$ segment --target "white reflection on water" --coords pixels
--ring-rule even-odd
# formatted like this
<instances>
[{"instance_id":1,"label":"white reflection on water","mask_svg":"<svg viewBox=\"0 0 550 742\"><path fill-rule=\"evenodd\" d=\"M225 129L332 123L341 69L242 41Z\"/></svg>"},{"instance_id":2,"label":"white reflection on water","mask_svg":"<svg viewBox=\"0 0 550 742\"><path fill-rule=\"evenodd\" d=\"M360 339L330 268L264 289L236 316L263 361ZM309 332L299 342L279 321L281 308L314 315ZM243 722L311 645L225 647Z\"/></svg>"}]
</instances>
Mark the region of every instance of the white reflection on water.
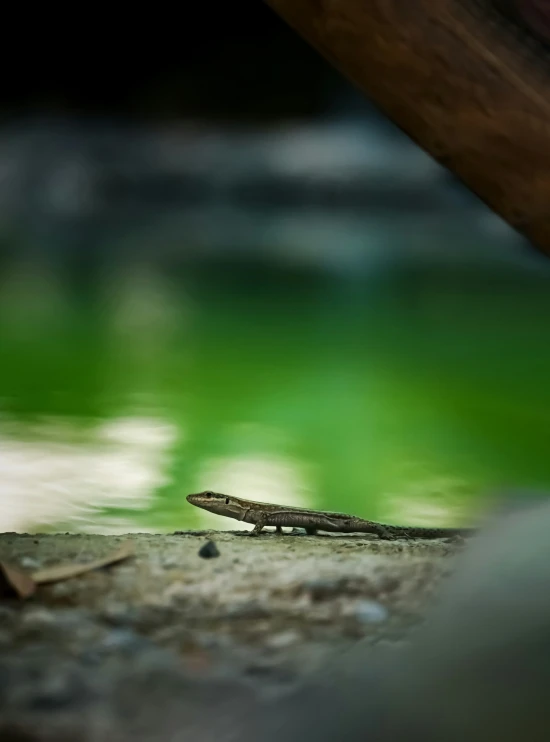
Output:
<instances>
[{"instance_id":1,"label":"white reflection on water","mask_svg":"<svg viewBox=\"0 0 550 742\"><path fill-rule=\"evenodd\" d=\"M211 459L206 462L199 477L195 491L212 490L252 500L302 507L313 507L313 495L304 466L291 459L271 454L259 454L255 456L227 457ZM201 528L211 528L225 530L250 530L254 526L200 510L198 515Z\"/></svg>"},{"instance_id":2,"label":"white reflection on water","mask_svg":"<svg viewBox=\"0 0 550 742\"><path fill-rule=\"evenodd\" d=\"M383 505L382 521L399 524L440 527L459 525L471 518L471 498L466 497L472 486L464 479L455 476L424 473L417 478L411 477L408 481L404 480L399 487L399 492L385 492L380 500Z\"/></svg>"},{"instance_id":3,"label":"white reflection on water","mask_svg":"<svg viewBox=\"0 0 550 742\"><path fill-rule=\"evenodd\" d=\"M5 428L0 435L0 531L31 531L61 523L70 530L91 531L98 533L137 530L129 520L117 519L111 522L99 519L98 509L106 507L122 507L137 510L148 508L156 489L165 484L169 449L176 436L176 428L162 420L151 418L121 418L99 424L93 431L84 433L68 423L46 420L31 428L25 427L25 438Z\"/></svg>"}]
</instances>

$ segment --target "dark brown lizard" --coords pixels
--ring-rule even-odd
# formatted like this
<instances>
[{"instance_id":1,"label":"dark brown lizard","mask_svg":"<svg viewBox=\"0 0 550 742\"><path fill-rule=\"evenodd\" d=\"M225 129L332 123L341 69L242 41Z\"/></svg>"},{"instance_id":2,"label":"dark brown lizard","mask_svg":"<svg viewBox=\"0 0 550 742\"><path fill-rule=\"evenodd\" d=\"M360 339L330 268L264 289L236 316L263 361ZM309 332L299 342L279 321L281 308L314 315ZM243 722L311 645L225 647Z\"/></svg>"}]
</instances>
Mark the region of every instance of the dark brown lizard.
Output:
<instances>
[{"instance_id":1,"label":"dark brown lizard","mask_svg":"<svg viewBox=\"0 0 550 742\"><path fill-rule=\"evenodd\" d=\"M438 528L390 525L364 519L348 514L252 501L211 491L207 491L188 495L186 500L191 504L218 515L228 517L254 525L250 535L258 536L265 526L274 526L280 534L283 527L304 528L308 534L312 535L320 531L343 533L365 533L377 535L380 539L393 540L402 538L413 539L434 539L447 537L471 535L476 529L462 528Z\"/></svg>"}]
</instances>

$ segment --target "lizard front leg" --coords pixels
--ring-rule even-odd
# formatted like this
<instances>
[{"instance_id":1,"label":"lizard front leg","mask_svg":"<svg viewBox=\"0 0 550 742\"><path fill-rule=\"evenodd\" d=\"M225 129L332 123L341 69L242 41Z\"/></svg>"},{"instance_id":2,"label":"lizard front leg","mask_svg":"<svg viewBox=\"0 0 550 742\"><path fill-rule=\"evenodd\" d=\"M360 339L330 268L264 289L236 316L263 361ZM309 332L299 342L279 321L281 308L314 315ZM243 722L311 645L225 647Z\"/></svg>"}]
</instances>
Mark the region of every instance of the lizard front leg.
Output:
<instances>
[{"instance_id":1,"label":"lizard front leg","mask_svg":"<svg viewBox=\"0 0 550 742\"><path fill-rule=\"evenodd\" d=\"M267 518L266 514L262 513L258 514L256 522L254 526L254 529L250 532L250 536L258 536L266 525L267 523Z\"/></svg>"}]
</instances>

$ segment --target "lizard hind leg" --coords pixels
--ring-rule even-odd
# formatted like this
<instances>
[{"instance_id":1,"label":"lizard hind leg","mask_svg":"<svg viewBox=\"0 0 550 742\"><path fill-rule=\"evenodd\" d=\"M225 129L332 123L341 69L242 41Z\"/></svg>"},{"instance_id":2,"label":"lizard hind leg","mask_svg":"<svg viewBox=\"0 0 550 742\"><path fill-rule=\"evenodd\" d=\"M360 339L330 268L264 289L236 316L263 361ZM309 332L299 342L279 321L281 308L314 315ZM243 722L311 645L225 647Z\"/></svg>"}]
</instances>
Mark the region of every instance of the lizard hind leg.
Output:
<instances>
[{"instance_id":1,"label":"lizard hind leg","mask_svg":"<svg viewBox=\"0 0 550 742\"><path fill-rule=\"evenodd\" d=\"M376 532L380 540L386 540L391 541L398 540L401 538L406 538L407 534L405 530L401 535L400 535L388 528L381 526Z\"/></svg>"}]
</instances>

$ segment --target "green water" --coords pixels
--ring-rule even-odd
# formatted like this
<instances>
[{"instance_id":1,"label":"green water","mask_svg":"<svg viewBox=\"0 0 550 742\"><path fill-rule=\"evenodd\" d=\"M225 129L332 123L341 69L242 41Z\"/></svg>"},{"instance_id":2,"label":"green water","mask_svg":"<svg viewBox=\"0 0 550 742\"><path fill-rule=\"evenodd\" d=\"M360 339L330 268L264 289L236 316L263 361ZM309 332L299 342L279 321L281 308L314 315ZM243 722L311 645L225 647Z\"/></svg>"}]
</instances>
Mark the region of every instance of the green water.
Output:
<instances>
[{"instance_id":1,"label":"green water","mask_svg":"<svg viewBox=\"0 0 550 742\"><path fill-rule=\"evenodd\" d=\"M56 291L29 291L32 301L17 291L4 291L0 327L0 459L2 470L0 530L28 530L163 531L217 524L185 502L185 493L209 488L253 498L343 511L394 522L454 525L468 521L486 502L487 493L502 486L542 490L550 485L550 281L545 277L420 271L352 283L243 269L151 282L144 276L117 284L89 303ZM219 521L220 527L236 527L235 522Z\"/></svg>"}]
</instances>

